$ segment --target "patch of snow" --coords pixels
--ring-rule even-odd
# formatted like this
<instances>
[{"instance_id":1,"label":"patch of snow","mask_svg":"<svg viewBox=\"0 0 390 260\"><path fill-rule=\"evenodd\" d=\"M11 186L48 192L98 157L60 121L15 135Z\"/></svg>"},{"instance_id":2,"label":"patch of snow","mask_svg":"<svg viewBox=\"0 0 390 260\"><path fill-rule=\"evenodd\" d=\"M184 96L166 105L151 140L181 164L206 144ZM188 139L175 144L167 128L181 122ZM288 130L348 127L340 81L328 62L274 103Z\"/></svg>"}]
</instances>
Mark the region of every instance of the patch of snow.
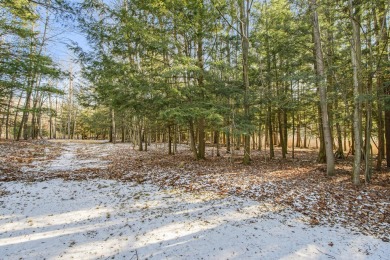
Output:
<instances>
[{"instance_id":1,"label":"patch of snow","mask_svg":"<svg viewBox=\"0 0 390 260\"><path fill-rule=\"evenodd\" d=\"M331 227L325 225L312 227L307 225L308 217L265 201L261 203L233 196L222 197L212 192L188 193L175 189L165 189L147 184L140 185L109 180L65 181L56 179L42 182L10 182L0 183L0 190L4 191L0 199L0 258L9 259L102 259L120 257L126 259L295 259L386 259L390 253L390 248L386 242L348 230L338 225ZM40 161L24 171L40 171L49 173L59 171L71 171L88 168L105 168L108 162L101 158L110 154L111 144L92 143L87 145L76 143L65 143L62 155L49 163ZM263 194L275 190L278 186L272 182L259 186L253 186L249 180L243 186L231 187L230 192L248 186L252 194ZM317 194L307 191L298 193L306 198L308 204L316 203L319 198ZM171 173L156 169L159 174L154 177L164 179ZM174 181L180 184L188 184L188 179L181 177ZM217 176L217 182L224 183L225 175ZM305 203L294 202L297 207L305 207ZM203 185L209 185L206 176ZM336 220L341 217L333 216Z\"/></svg>"},{"instance_id":2,"label":"patch of snow","mask_svg":"<svg viewBox=\"0 0 390 260\"><path fill-rule=\"evenodd\" d=\"M28 166L22 167L22 172L46 172L48 173L62 171L72 171L81 169L86 168L106 168L108 161L102 160L101 158L107 155L102 148L109 149L109 145L103 146L100 144L89 144L87 153L93 154L92 159L85 159L77 157L77 149L85 148L85 144L73 143L69 143L63 145L64 150L59 157L53 160L48 163L46 162L36 161L32 163L32 167Z\"/></svg>"},{"instance_id":3,"label":"patch of snow","mask_svg":"<svg viewBox=\"0 0 390 260\"><path fill-rule=\"evenodd\" d=\"M233 196L221 197L211 193L186 193L176 189L162 190L155 186L146 184L140 185L107 180L66 181L56 180L29 183L13 182L0 183L0 188L9 191L7 195L0 197L0 257L6 259L60 259L98 259L102 258L147 259L303 259L386 259L390 254L390 245L378 239L349 231L340 227L308 226L303 223L304 216L291 211L275 208L271 205Z\"/></svg>"}]
</instances>

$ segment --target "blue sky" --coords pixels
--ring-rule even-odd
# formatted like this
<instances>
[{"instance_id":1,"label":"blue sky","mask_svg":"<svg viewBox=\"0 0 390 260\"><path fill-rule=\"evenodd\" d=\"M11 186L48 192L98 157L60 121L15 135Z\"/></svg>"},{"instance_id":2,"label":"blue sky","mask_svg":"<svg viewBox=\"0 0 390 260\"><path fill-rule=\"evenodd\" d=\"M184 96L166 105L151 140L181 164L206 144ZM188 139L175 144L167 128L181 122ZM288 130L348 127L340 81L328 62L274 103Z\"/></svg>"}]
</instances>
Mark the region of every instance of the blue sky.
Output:
<instances>
[{"instance_id":1,"label":"blue sky","mask_svg":"<svg viewBox=\"0 0 390 260\"><path fill-rule=\"evenodd\" d=\"M68 71L72 70L77 81L79 81L80 73L79 75L80 67L77 61L77 57L74 52L67 46L75 42L81 47L85 50L89 49L87 40L84 34L77 28L77 24L74 20L63 17L57 17L56 18L54 14L50 14L50 18L49 27L47 33L47 45L45 49L46 54L49 55L60 68L60 69L64 71ZM40 25L40 29L43 33L44 24L46 15L44 10L41 14ZM65 79L59 84L64 86L68 84L68 79Z\"/></svg>"}]
</instances>

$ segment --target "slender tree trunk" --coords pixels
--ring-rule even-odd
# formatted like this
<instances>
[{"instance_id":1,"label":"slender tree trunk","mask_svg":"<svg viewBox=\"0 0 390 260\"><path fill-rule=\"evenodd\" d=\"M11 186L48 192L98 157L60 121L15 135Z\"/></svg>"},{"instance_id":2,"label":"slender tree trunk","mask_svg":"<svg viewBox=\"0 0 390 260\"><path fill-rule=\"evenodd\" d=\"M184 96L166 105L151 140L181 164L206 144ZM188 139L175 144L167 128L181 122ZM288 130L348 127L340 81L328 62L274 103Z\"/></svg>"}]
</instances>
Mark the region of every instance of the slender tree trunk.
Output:
<instances>
[{"instance_id":1,"label":"slender tree trunk","mask_svg":"<svg viewBox=\"0 0 390 260\"><path fill-rule=\"evenodd\" d=\"M37 126L38 124L38 116L39 110L38 106L41 102L41 95L40 91L36 90L35 93L35 95L33 95L33 104L32 109L31 130L31 134L32 139L36 139L38 136L38 132L39 130ZM39 86L41 81L41 77L40 76L37 80L37 86Z\"/></svg>"},{"instance_id":2,"label":"slender tree trunk","mask_svg":"<svg viewBox=\"0 0 390 260\"><path fill-rule=\"evenodd\" d=\"M176 154L177 152L177 126L175 123L173 126L174 133L173 134L173 154Z\"/></svg>"},{"instance_id":3,"label":"slender tree trunk","mask_svg":"<svg viewBox=\"0 0 390 260\"><path fill-rule=\"evenodd\" d=\"M383 92L382 89L383 85L382 84L383 80L383 76L382 75L378 75L377 82L377 97L378 101L377 102L377 116L378 138L378 154L376 168L378 170L380 170L382 166L382 161L384 157L384 132L383 127L384 129L383 116L383 110L382 101L380 100Z\"/></svg>"},{"instance_id":4,"label":"slender tree trunk","mask_svg":"<svg viewBox=\"0 0 390 260\"><path fill-rule=\"evenodd\" d=\"M124 143L125 141L125 133L126 131L125 126L124 115L122 115L121 124L121 142ZM157 143L157 138L156 141Z\"/></svg>"},{"instance_id":5,"label":"slender tree trunk","mask_svg":"<svg viewBox=\"0 0 390 260\"><path fill-rule=\"evenodd\" d=\"M48 96L49 102L49 139L52 139L53 135L53 121L52 104L51 95L50 92Z\"/></svg>"},{"instance_id":6,"label":"slender tree trunk","mask_svg":"<svg viewBox=\"0 0 390 260\"><path fill-rule=\"evenodd\" d=\"M71 139L71 124L72 118L73 100L73 68L71 68L71 71L69 85L68 102L68 112L67 127L67 131L68 139Z\"/></svg>"},{"instance_id":7,"label":"slender tree trunk","mask_svg":"<svg viewBox=\"0 0 390 260\"><path fill-rule=\"evenodd\" d=\"M279 141L280 139L278 146L281 147L283 146L283 130L281 114L281 109L279 108L276 115L277 117L277 122L278 128L277 128L279 136ZM283 152L282 150L282 154L283 156ZM284 156L283 158L285 158Z\"/></svg>"},{"instance_id":8,"label":"slender tree trunk","mask_svg":"<svg viewBox=\"0 0 390 260\"><path fill-rule=\"evenodd\" d=\"M230 153L231 149L231 128L230 126L226 134L226 153ZM230 124L231 123L227 124L230 125Z\"/></svg>"},{"instance_id":9,"label":"slender tree trunk","mask_svg":"<svg viewBox=\"0 0 390 260\"><path fill-rule=\"evenodd\" d=\"M143 151L143 142L142 138L143 126L141 119L138 119L138 143L139 147L138 149L139 151Z\"/></svg>"},{"instance_id":10,"label":"slender tree trunk","mask_svg":"<svg viewBox=\"0 0 390 260\"><path fill-rule=\"evenodd\" d=\"M27 139L28 137L28 127L27 123L29 115L30 103L30 102L32 91L31 89L27 89L26 94L25 104L24 106L22 118L17 136L16 140L19 141L21 137L22 131L24 135L24 139ZM31 85L31 84L32 83L28 84Z\"/></svg>"},{"instance_id":11,"label":"slender tree trunk","mask_svg":"<svg viewBox=\"0 0 390 260\"><path fill-rule=\"evenodd\" d=\"M271 70L271 65L270 38L268 34L265 40L266 53L267 73L266 81L267 83L267 94L268 98L267 111L267 122L266 127L268 131L266 135L268 139L270 153L270 157L271 159L275 157L274 152L274 140L273 135L272 114L272 109L271 105L272 95L272 91ZM268 30L268 18L266 18L266 30ZM267 140L266 138L266 142L267 144Z\"/></svg>"},{"instance_id":12,"label":"slender tree trunk","mask_svg":"<svg viewBox=\"0 0 390 260\"><path fill-rule=\"evenodd\" d=\"M303 146L304 148L308 148L307 141L307 127L306 118L304 117L305 122L304 125L304 133L303 142Z\"/></svg>"},{"instance_id":13,"label":"slender tree trunk","mask_svg":"<svg viewBox=\"0 0 390 260\"><path fill-rule=\"evenodd\" d=\"M326 163L326 159L325 144L324 138L323 125L321 115L321 108L319 103L318 106L318 123L319 141L319 151L318 155L317 162L322 163Z\"/></svg>"},{"instance_id":14,"label":"slender tree trunk","mask_svg":"<svg viewBox=\"0 0 390 260\"><path fill-rule=\"evenodd\" d=\"M197 159L197 153L198 155L195 141L196 140L195 137L193 121L191 119L189 122L189 126L190 142L191 150L193 153L194 159Z\"/></svg>"},{"instance_id":15,"label":"slender tree trunk","mask_svg":"<svg viewBox=\"0 0 390 260\"><path fill-rule=\"evenodd\" d=\"M198 22L197 35L197 65L200 71L198 78L198 86L200 90L203 100L204 98L204 71L203 48L203 18L204 20L203 13L203 0L201 0L201 4L199 8ZM198 121L198 150L197 159L205 159L205 119L203 115Z\"/></svg>"},{"instance_id":16,"label":"slender tree trunk","mask_svg":"<svg viewBox=\"0 0 390 260\"><path fill-rule=\"evenodd\" d=\"M278 117L279 131L280 144L282 151L282 158L286 158L285 144L284 133L283 135L284 129L284 127L282 121L282 113L279 109L278 113Z\"/></svg>"},{"instance_id":17,"label":"slender tree trunk","mask_svg":"<svg viewBox=\"0 0 390 260\"><path fill-rule=\"evenodd\" d=\"M144 128L144 130L142 136L144 143L144 151L148 151L148 133L147 126L145 123Z\"/></svg>"},{"instance_id":18,"label":"slender tree trunk","mask_svg":"<svg viewBox=\"0 0 390 260\"><path fill-rule=\"evenodd\" d=\"M272 117L271 107L272 106L268 105L267 117L269 136L269 141L270 157L271 159L275 157L274 152L274 144L273 139L274 141L273 134Z\"/></svg>"},{"instance_id":19,"label":"slender tree trunk","mask_svg":"<svg viewBox=\"0 0 390 260\"><path fill-rule=\"evenodd\" d=\"M297 147L301 147L301 127L300 114L298 114L297 117L297 121L298 121L297 125L296 134L296 142L295 146Z\"/></svg>"},{"instance_id":20,"label":"slender tree trunk","mask_svg":"<svg viewBox=\"0 0 390 260\"><path fill-rule=\"evenodd\" d=\"M6 129L5 137L8 141L9 137L9 125L10 109L12 104L13 94L14 93L13 90L11 90L10 95L8 102L6 116L6 121L5 123Z\"/></svg>"},{"instance_id":21,"label":"slender tree trunk","mask_svg":"<svg viewBox=\"0 0 390 260\"><path fill-rule=\"evenodd\" d=\"M340 159L344 159L343 147L342 138L342 134L341 127L339 122L336 123L337 141L338 145L336 153L336 158Z\"/></svg>"},{"instance_id":22,"label":"slender tree trunk","mask_svg":"<svg viewBox=\"0 0 390 260\"><path fill-rule=\"evenodd\" d=\"M214 132L215 141L217 152L217 157L220 157L220 133L218 130Z\"/></svg>"},{"instance_id":23,"label":"slender tree trunk","mask_svg":"<svg viewBox=\"0 0 390 260\"><path fill-rule=\"evenodd\" d=\"M168 154L171 155L173 154L172 149L172 136L171 129L171 125L169 125L168 128Z\"/></svg>"},{"instance_id":24,"label":"slender tree trunk","mask_svg":"<svg viewBox=\"0 0 390 260\"><path fill-rule=\"evenodd\" d=\"M328 115L327 97L326 88L326 82L324 82L325 70L323 61L323 57L321 43L320 28L318 18L317 9L317 5L316 0L311 0L311 7L313 11L313 32L315 48L316 58L316 65L318 80L320 98L321 114L323 129L325 143L325 147L327 167L327 176L333 176L334 174L335 165L333 153L333 147Z\"/></svg>"},{"instance_id":25,"label":"slender tree trunk","mask_svg":"<svg viewBox=\"0 0 390 260\"><path fill-rule=\"evenodd\" d=\"M350 18L352 25L353 32L353 36L351 42L351 51L353 71L354 101L353 129L354 135L354 146L355 150L353 167L352 181L354 185L360 185L360 169L362 153L361 146L362 115L361 108L362 108L360 99L361 95L361 50L360 33L359 18L358 11L353 4L353 0L349 0L349 4Z\"/></svg>"},{"instance_id":26,"label":"slender tree trunk","mask_svg":"<svg viewBox=\"0 0 390 260\"><path fill-rule=\"evenodd\" d=\"M58 106L58 100L56 96L56 107L54 121L54 125L53 130L54 134L53 136L55 140L57 137L57 118L58 114L57 116Z\"/></svg>"},{"instance_id":27,"label":"slender tree trunk","mask_svg":"<svg viewBox=\"0 0 390 260\"><path fill-rule=\"evenodd\" d=\"M111 130L112 128L111 133L111 138L110 138L112 143L115 144L116 142L116 131L115 116L115 112L114 108L111 108Z\"/></svg>"},{"instance_id":28,"label":"slender tree trunk","mask_svg":"<svg viewBox=\"0 0 390 260\"><path fill-rule=\"evenodd\" d=\"M385 50L388 49L388 32L386 16L387 12L386 10L385 1L381 0L377 2L377 8L373 8L374 27L377 44L376 51L378 55L377 73L376 71L377 79L377 115L378 139L378 155L376 169L381 170L382 162L385 152L385 144L384 133L386 136L386 161L387 167L390 167L390 103L388 97L390 94L390 86L384 86L384 71L383 66L388 62L389 58ZM386 94L385 105L385 109L383 107L382 97ZM385 110L385 118L383 120L383 110Z\"/></svg>"},{"instance_id":29,"label":"slender tree trunk","mask_svg":"<svg viewBox=\"0 0 390 260\"><path fill-rule=\"evenodd\" d=\"M205 141L206 141L205 138L206 138L205 133L205 120L204 118L200 118L198 121L198 159L205 159L205 146L206 148Z\"/></svg>"},{"instance_id":30,"label":"slender tree trunk","mask_svg":"<svg viewBox=\"0 0 390 260\"><path fill-rule=\"evenodd\" d=\"M41 100L39 106L38 110L37 123L37 134L40 139L42 139L43 138L42 133L42 109L44 102L45 101Z\"/></svg>"},{"instance_id":31,"label":"slender tree trunk","mask_svg":"<svg viewBox=\"0 0 390 260\"><path fill-rule=\"evenodd\" d=\"M366 126L365 147L365 179L366 183L369 183L371 179L372 172L371 163L371 156L372 158L371 151L372 150L371 143L372 119L372 103L369 99L366 103L367 110L366 115ZM368 78L367 89L367 95L370 96L372 95L372 76L373 74L371 70Z\"/></svg>"},{"instance_id":32,"label":"slender tree trunk","mask_svg":"<svg viewBox=\"0 0 390 260\"><path fill-rule=\"evenodd\" d=\"M334 63L333 59L334 55L334 38L333 34L334 22L334 16L333 12L334 12L332 8L327 8L325 11L327 21L330 25L327 30L327 42L328 48L326 57L328 66L331 69L327 76L328 80L328 91L334 92L337 91L335 87L336 78L334 70ZM339 159L343 159L344 157L342 140L341 129L338 117L339 112L338 107L339 100L338 95L334 95L334 100L333 105L334 109L334 113L330 114L329 116L332 121L329 125L334 125L334 121L336 126L337 144L337 149L335 153L335 157ZM329 5L333 2L329 1L324 2Z\"/></svg>"},{"instance_id":33,"label":"slender tree trunk","mask_svg":"<svg viewBox=\"0 0 390 260\"><path fill-rule=\"evenodd\" d=\"M367 95L368 99L366 101L366 125L365 148L365 179L366 183L370 183L372 172L372 167L371 163L372 157L371 151L372 151L371 143L372 121L372 89L374 72L373 65L373 57L371 39L371 33L368 36L368 51L369 49L368 57L369 69L368 73L367 88ZM371 26L371 20L369 17L366 25ZM379 146L378 149L379 151Z\"/></svg>"},{"instance_id":34,"label":"slender tree trunk","mask_svg":"<svg viewBox=\"0 0 390 260\"><path fill-rule=\"evenodd\" d=\"M294 143L295 139L294 141L295 133L295 119L294 110L292 113L292 141L291 145L292 151L292 159L296 158L295 157Z\"/></svg>"},{"instance_id":35,"label":"slender tree trunk","mask_svg":"<svg viewBox=\"0 0 390 260\"><path fill-rule=\"evenodd\" d=\"M244 90L244 116L247 122L250 120L249 115L250 110L249 99L249 85L248 66L249 44L248 34L249 22L249 8L248 1L242 0L240 2L240 29L242 49L242 70ZM249 132L244 135L244 154L243 163L246 165L250 164L251 157L250 156L251 151L250 150L250 134Z\"/></svg>"},{"instance_id":36,"label":"slender tree trunk","mask_svg":"<svg viewBox=\"0 0 390 260\"><path fill-rule=\"evenodd\" d=\"M18 101L18 103L16 107L16 109L13 125L14 126L13 133L13 137L15 140L19 140L17 139L19 132L20 131L16 131L17 121L18 117L18 113L20 105L23 95L23 90L20 94Z\"/></svg>"},{"instance_id":37,"label":"slender tree trunk","mask_svg":"<svg viewBox=\"0 0 390 260\"><path fill-rule=\"evenodd\" d=\"M260 151L262 150L262 127L261 122L259 122L258 135L258 144L257 148L259 152Z\"/></svg>"},{"instance_id":38,"label":"slender tree trunk","mask_svg":"<svg viewBox=\"0 0 390 260\"><path fill-rule=\"evenodd\" d=\"M1 108L0 111L0 113L3 114L2 119L1 117L0 130L0 140L3 134L2 131L3 133L3 127L5 123L6 115L4 114L7 114L3 112Z\"/></svg>"},{"instance_id":39,"label":"slender tree trunk","mask_svg":"<svg viewBox=\"0 0 390 260\"><path fill-rule=\"evenodd\" d=\"M282 148L285 155L288 153L288 126L288 122L287 113L286 109L283 109L283 134L284 140ZM287 98L287 89L285 89L285 94Z\"/></svg>"}]
</instances>

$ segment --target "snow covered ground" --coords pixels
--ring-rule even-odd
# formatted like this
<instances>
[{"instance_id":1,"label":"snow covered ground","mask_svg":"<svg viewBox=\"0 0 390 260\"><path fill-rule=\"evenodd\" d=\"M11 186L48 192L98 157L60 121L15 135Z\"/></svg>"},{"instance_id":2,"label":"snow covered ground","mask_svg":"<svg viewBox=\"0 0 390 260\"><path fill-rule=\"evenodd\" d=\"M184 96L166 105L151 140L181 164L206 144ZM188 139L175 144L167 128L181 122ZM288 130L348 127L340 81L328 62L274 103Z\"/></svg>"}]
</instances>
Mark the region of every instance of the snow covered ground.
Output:
<instances>
[{"instance_id":1,"label":"snow covered ground","mask_svg":"<svg viewBox=\"0 0 390 260\"><path fill-rule=\"evenodd\" d=\"M278 208L271 205L233 196L221 196L214 193L187 193L177 189L161 189L155 185L97 179L78 181L66 181L59 179L38 182L0 182L0 225L0 259L390 259L390 244L375 238L352 232L342 227L312 226L304 225L304 216L286 209ZM80 146L69 144L61 157L45 167L41 164L40 169L45 169L49 172L58 167L62 170L78 169L87 163L82 160L76 159L74 155ZM96 167L104 167L103 163L98 163ZM88 167L92 167L94 162L89 161Z\"/></svg>"},{"instance_id":2,"label":"snow covered ground","mask_svg":"<svg viewBox=\"0 0 390 260\"><path fill-rule=\"evenodd\" d=\"M389 244L377 239L359 234L354 234L342 228L332 228L324 226L311 227L302 223L302 216L288 211L274 212L276 209L268 205L231 196L223 198L210 194L191 194L176 190L161 190L151 185L140 185L103 180L77 181L52 180L41 182L24 183L16 182L2 183L0 187L10 193L1 198L0 237L0 255L2 259L119 259L292 259L296 258L311 259L388 259L390 252Z\"/></svg>"},{"instance_id":3,"label":"snow covered ground","mask_svg":"<svg viewBox=\"0 0 390 260\"><path fill-rule=\"evenodd\" d=\"M89 144L77 143L64 143L62 146L63 149L59 157L49 162L45 161L35 161L28 166L22 167L22 172L40 172L51 173L61 171L73 171L85 168L105 168L108 162L101 159L103 157L107 155L107 151L112 147L112 144L94 143ZM84 156L89 156L93 155L93 158L80 158L77 154L78 152ZM50 153L50 151L47 147L45 153Z\"/></svg>"}]
</instances>

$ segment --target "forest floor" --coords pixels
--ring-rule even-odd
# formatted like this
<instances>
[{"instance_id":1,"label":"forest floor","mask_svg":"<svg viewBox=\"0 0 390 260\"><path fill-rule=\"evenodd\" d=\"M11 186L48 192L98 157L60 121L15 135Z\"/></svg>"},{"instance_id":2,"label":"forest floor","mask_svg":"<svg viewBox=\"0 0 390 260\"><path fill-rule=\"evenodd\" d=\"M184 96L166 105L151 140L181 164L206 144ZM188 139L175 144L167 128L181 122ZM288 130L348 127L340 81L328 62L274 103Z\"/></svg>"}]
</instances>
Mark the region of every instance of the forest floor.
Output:
<instances>
[{"instance_id":1,"label":"forest floor","mask_svg":"<svg viewBox=\"0 0 390 260\"><path fill-rule=\"evenodd\" d=\"M239 152L233 157L221 150L222 157L215 156L216 151L211 147L207 148L207 160L194 162L186 145L179 145L177 155L167 155L165 145L151 146L147 152L136 151L130 144L112 144L97 141L77 142L59 141L53 142L43 141L0 142L0 255L6 259L71 259L101 259L123 257L127 259L240 259L244 258L261 259L286 259L297 258L320 259L387 259L390 254L390 175L389 171L375 172L371 184L354 187L350 182L351 158L337 162L337 176L329 178L324 175L324 165L315 163L316 152L308 149L295 150L295 159L268 159L265 152L253 151L251 166L241 165Z\"/></svg>"}]
</instances>

